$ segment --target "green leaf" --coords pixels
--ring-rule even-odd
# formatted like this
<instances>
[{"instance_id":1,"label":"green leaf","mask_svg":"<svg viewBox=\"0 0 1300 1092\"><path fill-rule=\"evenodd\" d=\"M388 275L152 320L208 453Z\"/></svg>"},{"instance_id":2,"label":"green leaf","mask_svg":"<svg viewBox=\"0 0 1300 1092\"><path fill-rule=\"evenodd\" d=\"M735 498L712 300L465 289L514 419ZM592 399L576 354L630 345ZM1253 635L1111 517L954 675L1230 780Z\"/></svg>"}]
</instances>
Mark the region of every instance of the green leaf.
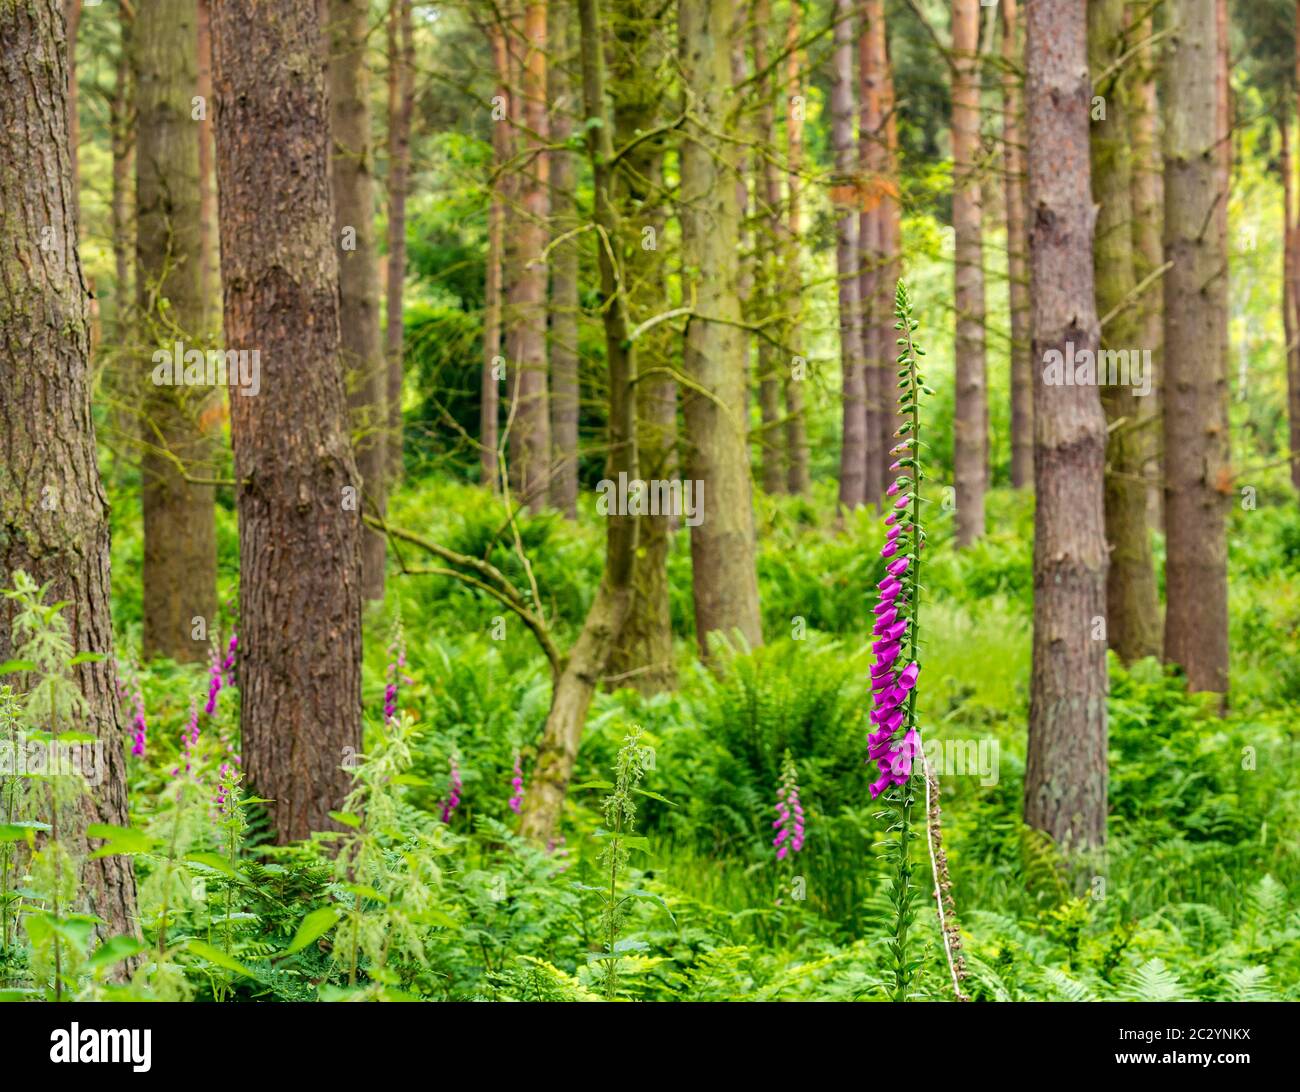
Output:
<instances>
[{"instance_id":1,"label":"green leaf","mask_svg":"<svg viewBox=\"0 0 1300 1092\"><path fill-rule=\"evenodd\" d=\"M91 663L102 662L107 658L105 654L94 652L81 652L73 656L68 662L69 667L76 666L83 663Z\"/></svg>"},{"instance_id":2,"label":"green leaf","mask_svg":"<svg viewBox=\"0 0 1300 1092\"><path fill-rule=\"evenodd\" d=\"M634 788L632 791L637 794L663 803L674 807L678 806L675 803L661 795L652 791L639 788Z\"/></svg>"},{"instance_id":3,"label":"green leaf","mask_svg":"<svg viewBox=\"0 0 1300 1092\"><path fill-rule=\"evenodd\" d=\"M228 860L212 852L193 852L186 855L184 860L205 866L233 878L237 877L237 873Z\"/></svg>"},{"instance_id":4,"label":"green leaf","mask_svg":"<svg viewBox=\"0 0 1300 1092\"><path fill-rule=\"evenodd\" d=\"M186 946L189 951L210 963L250 978L257 978L256 974L237 960L211 945L196 939L192 939L187 942Z\"/></svg>"},{"instance_id":5,"label":"green leaf","mask_svg":"<svg viewBox=\"0 0 1300 1092\"><path fill-rule=\"evenodd\" d=\"M22 660L8 660L0 664L0 675L28 672L32 672L38 670L38 665L32 661Z\"/></svg>"},{"instance_id":6,"label":"green leaf","mask_svg":"<svg viewBox=\"0 0 1300 1092\"><path fill-rule=\"evenodd\" d=\"M128 935L118 935L105 940L91 956L87 962L87 967L93 971L110 967L145 950L147 946L138 938Z\"/></svg>"},{"instance_id":7,"label":"green leaf","mask_svg":"<svg viewBox=\"0 0 1300 1092\"><path fill-rule=\"evenodd\" d=\"M311 911L301 921L292 941L284 954L288 955L298 952L324 935L336 925L341 916L337 907L327 906Z\"/></svg>"},{"instance_id":8,"label":"green leaf","mask_svg":"<svg viewBox=\"0 0 1300 1092\"><path fill-rule=\"evenodd\" d=\"M86 835L91 838L104 839L108 843L91 854L91 860L111 855L144 853L151 852L159 843L159 839L137 829L120 827L109 824L95 823L86 827Z\"/></svg>"},{"instance_id":9,"label":"green leaf","mask_svg":"<svg viewBox=\"0 0 1300 1092\"><path fill-rule=\"evenodd\" d=\"M47 831L51 829L49 824L33 821L21 821L17 822L0 824L0 842L10 842L24 840L29 840L36 831Z\"/></svg>"},{"instance_id":10,"label":"green leaf","mask_svg":"<svg viewBox=\"0 0 1300 1092\"><path fill-rule=\"evenodd\" d=\"M604 790L608 790L614 788L613 782L599 781L590 781L573 787L575 791L579 791L591 789Z\"/></svg>"},{"instance_id":11,"label":"green leaf","mask_svg":"<svg viewBox=\"0 0 1300 1092\"><path fill-rule=\"evenodd\" d=\"M362 820L357 816L351 813L339 811L330 811L329 814L331 818L343 825L353 828L359 828L362 824Z\"/></svg>"}]
</instances>

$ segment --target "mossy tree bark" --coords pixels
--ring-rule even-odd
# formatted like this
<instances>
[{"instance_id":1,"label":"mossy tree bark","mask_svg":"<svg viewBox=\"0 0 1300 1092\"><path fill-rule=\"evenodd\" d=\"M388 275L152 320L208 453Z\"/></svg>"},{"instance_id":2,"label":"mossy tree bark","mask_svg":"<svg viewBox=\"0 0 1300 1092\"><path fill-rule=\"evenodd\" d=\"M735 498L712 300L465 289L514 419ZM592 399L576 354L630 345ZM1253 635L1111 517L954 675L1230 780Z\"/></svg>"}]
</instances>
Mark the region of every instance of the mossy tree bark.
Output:
<instances>
[{"instance_id":1,"label":"mossy tree bark","mask_svg":"<svg viewBox=\"0 0 1300 1092\"><path fill-rule=\"evenodd\" d=\"M312 830L335 829L328 811L340 808L352 781L342 763L360 750L360 485L350 443L340 344L338 278L329 177L329 114L320 55L321 31L314 5L278 0L252 5L238 0L213 0L212 23L222 266L227 344L261 351L261 390L255 397L232 393L231 416L240 528L241 720L247 774L252 791L272 800L271 813L280 841L306 838Z\"/></svg>"},{"instance_id":2,"label":"mossy tree bark","mask_svg":"<svg viewBox=\"0 0 1300 1092\"><path fill-rule=\"evenodd\" d=\"M72 669L86 701L88 722L81 726L105 742L104 778L85 797L77 820L64 816L61 836L74 848L87 822L129 825L123 741L126 735L117 692L110 601L110 550L106 500L98 470L89 376L87 294L78 252L67 129L67 44L58 0L0 4L0 150L0 228L5 255L0 284L0 584L11 586L15 570L23 569L38 582L53 584L46 602L63 601L75 651L99 656ZM137 934L135 881L131 857L116 855L85 862L83 873L90 909L104 921L100 935ZM12 625L16 603L0 597L0 661L13 658Z\"/></svg>"},{"instance_id":3,"label":"mossy tree bark","mask_svg":"<svg viewBox=\"0 0 1300 1092\"><path fill-rule=\"evenodd\" d=\"M684 296L694 307L686 329L683 370L692 385L683 392L688 476L703 489L703 520L690 528L696 632L702 654L707 657L709 635L716 632L730 640L738 634L753 647L762 641L754 551L754 531L746 428L745 363L736 280L739 225L735 191L736 149L720 139L730 91L730 9L722 0L681 0L678 11L679 55L689 115L681 151L680 215L684 257Z\"/></svg>"},{"instance_id":4,"label":"mossy tree bark","mask_svg":"<svg viewBox=\"0 0 1300 1092\"><path fill-rule=\"evenodd\" d=\"M348 397L356 463L362 480L361 505L382 520L386 513L386 480L389 470L385 434L387 427L387 370L381 340L377 257L374 217L374 153L368 109L368 79L366 63L369 5L363 0L329 0L326 40L332 147L331 178L334 215L334 237L339 268L341 352ZM386 545L384 536L371 528L362 528L361 594L374 601L384 598Z\"/></svg>"},{"instance_id":5,"label":"mossy tree bark","mask_svg":"<svg viewBox=\"0 0 1300 1092\"><path fill-rule=\"evenodd\" d=\"M197 9L195 0L178 0L170 5L142 4L131 33L138 115L136 158L137 229L136 252L137 313L140 349L143 531L143 646L145 656L162 655L185 663L207 660L209 626L214 625L217 606L214 490L187 479L212 479L215 439L206 425L221 394L211 386L179 383L186 359L173 359L175 385L151 383L154 350L176 357L179 344L185 353L209 348L207 302L203 293L199 161L200 124L191 111L197 76Z\"/></svg>"},{"instance_id":6,"label":"mossy tree bark","mask_svg":"<svg viewBox=\"0 0 1300 1092\"><path fill-rule=\"evenodd\" d=\"M852 509L866 503L868 416L864 368L862 316L859 294L859 222L858 149L854 137L854 65L852 0L836 0L832 76L832 138L836 175L832 191L836 206L836 265L838 280L838 311L842 381L841 396L842 441L841 445L838 501L842 508Z\"/></svg>"},{"instance_id":7,"label":"mossy tree bark","mask_svg":"<svg viewBox=\"0 0 1300 1092\"><path fill-rule=\"evenodd\" d=\"M404 383L403 328L402 316L406 265L406 199L409 182L411 121L414 104L414 54L411 0L390 0L387 28L388 75L388 175L387 179L388 223L384 352L387 363L386 399L388 416L386 440L387 456L391 482L400 480L404 470L402 396Z\"/></svg>"},{"instance_id":8,"label":"mossy tree bark","mask_svg":"<svg viewBox=\"0 0 1300 1092\"><path fill-rule=\"evenodd\" d=\"M663 66L662 23L656 19L654 6L642 0L628 0L612 17L612 85L616 147L629 149L611 183L622 230L616 244L620 253L630 323L637 325L668 309L662 249L667 219L663 171L667 133L634 142L638 134L650 134L664 125L662 85L653 77ZM667 557L676 518L670 513L635 516L638 524L632 598L626 618L607 666L610 686L627 685L648 696L676 686L667 567ZM652 364L638 377L635 388L638 467L643 481L669 481L677 472L677 384L671 373L675 348L671 325L661 322L638 337L637 358Z\"/></svg>"},{"instance_id":9,"label":"mossy tree bark","mask_svg":"<svg viewBox=\"0 0 1300 1092\"><path fill-rule=\"evenodd\" d=\"M1023 105L1023 47L1020 40L1016 0L1002 0L1001 8L1003 32L1002 51L1003 161L1007 236L1011 346L1010 392L1011 478L1013 487L1020 489L1032 486L1033 475L1033 372L1030 351L1031 339L1024 166Z\"/></svg>"},{"instance_id":10,"label":"mossy tree bark","mask_svg":"<svg viewBox=\"0 0 1300 1092\"><path fill-rule=\"evenodd\" d=\"M985 341L985 298L982 237L982 196L978 165L981 150L979 49L980 7L978 0L954 0L952 78L953 221L955 240L955 297L956 319L955 360L954 467L956 514L956 543L959 548L970 544L984 534L988 455Z\"/></svg>"},{"instance_id":11,"label":"mossy tree bark","mask_svg":"<svg viewBox=\"0 0 1300 1092\"><path fill-rule=\"evenodd\" d=\"M575 103L570 72L574 54L573 0L551 0L549 13L550 63L548 68L551 141L555 148L549 152L551 227L549 355L552 465L549 502L571 520L576 519L578 483L579 370L579 245L576 239L557 241L577 227L576 194L576 153L561 147L572 137Z\"/></svg>"},{"instance_id":12,"label":"mossy tree bark","mask_svg":"<svg viewBox=\"0 0 1300 1092\"><path fill-rule=\"evenodd\" d=\"M1142 314L1133 304L1137 285L1133 241L1133 171L1129 109L1133 91L1124 66L1115 64L1129 48L1125 30L1125 0L1088 0L1089 65L1094 77L1093 95L1105 98L1106 117L1092 121L1090 142L1092 193L1098 209L1094 246L1097 311L1111 317L1102 334L1098 373L1102 403L1108 424L1105 493L1106 534L1110 556L1107 580L1107 634L1109 643L1125 663L1159 654L1161 646L1160 611L1147 513L1142 399L1133 386L1134 371L1116 366L1115 383L1109 382L1109 362L1131 359L1134 367L1142 363Z\"/></svg>"},{"instance_id":13,"label":"mossy tree bark","mask_svg":"<svg viewBox=\"0 0 1300 1092\"><path fill-rule=\"evenodd\" d=\"M1049 835L1068 853L1105 844L1107 807L1107 694L1106 643L1098 627L1104 621L1107 560L1104 517L1103 482L1106 423L1095 386L1049 384L1036 377L1034 388L1035 456L1034 623L1028 753L1025 777L1025 822ZM1075 0L1036 0L1027 6L1026 58L1033 360L1046 361L1048 354L1098 350L1100 334L1094 302L1093 238L1094 215L1089 175L1089 83L1087 71L1086 12Z\"/></svg>"}]
</instances>

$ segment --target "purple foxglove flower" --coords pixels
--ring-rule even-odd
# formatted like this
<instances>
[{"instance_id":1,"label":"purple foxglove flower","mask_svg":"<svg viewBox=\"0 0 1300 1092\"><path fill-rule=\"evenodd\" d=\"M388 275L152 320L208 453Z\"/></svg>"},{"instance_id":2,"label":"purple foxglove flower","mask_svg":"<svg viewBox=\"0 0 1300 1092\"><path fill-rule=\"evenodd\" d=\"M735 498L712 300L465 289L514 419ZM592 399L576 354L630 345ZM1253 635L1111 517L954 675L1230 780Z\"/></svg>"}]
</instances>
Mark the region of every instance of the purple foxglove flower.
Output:
<instances>
[{"instance_id":1,"label":"purple foxglove flower","mask_svg":"<svg viewBox=\"0 0 1300 1092\"><path fill-rule=\"evenodd\" d=\"M910 563L910 559L905 557L896 560L887 565L886 570L890 575L897 577L902 575L907 569Z\"/></svg>"},{"instance_id":2,"label":"purple foxglove flower","mask_svg":"<svg viewBox=\"0 0 1300 1092\"><path fill-rule=\"evenodd\" d=\"M915 685L920 669L918 664L913 662L899 674L898 682L899 687L904 690L909 690Z\"/></svg>"}]
</instances>

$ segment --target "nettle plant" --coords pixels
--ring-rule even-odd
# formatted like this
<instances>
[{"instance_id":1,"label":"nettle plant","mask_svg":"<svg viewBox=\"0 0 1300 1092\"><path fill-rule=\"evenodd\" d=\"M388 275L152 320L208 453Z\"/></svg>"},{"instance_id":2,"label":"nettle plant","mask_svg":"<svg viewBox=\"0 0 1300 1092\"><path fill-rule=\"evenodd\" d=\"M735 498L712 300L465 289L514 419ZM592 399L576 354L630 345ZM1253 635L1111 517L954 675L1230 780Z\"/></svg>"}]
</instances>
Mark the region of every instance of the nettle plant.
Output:
<instances>
[{"instance_id":1,"label":"nettle plant","mask_svg":"<svg viewBox=\"0 0 1300 1092\"><path fill-rule=\"evenodd\" d=\"M893 975L892 1000L906 1001L920 959L913 954L908 940L915 919L913 878L910 861L916 793L912 776L914 760L920 753L917 713L917 682L921 668L919 632L920 560L926 538L921 516L921 483L926 479L921 466L920 405L922 394L932 394L919 373L919 358L925 352L914 344L913 335L919 324L913 318L906 287L900 280L896 293L899 411L904 420L894 435L900 439L890 453L896 457L890 468L897 476L887 491L886 542L880 553L886 560L886 576L878 585L871 677L874 705L870 717L875 730L868 737L868 758L876 763L881 774L870 786L871 796L884 800L885 808L880 814L893 838L885 841L883 856L894 875L890 894L895 929L887 944Z\"/></svg>"}]
</instances>

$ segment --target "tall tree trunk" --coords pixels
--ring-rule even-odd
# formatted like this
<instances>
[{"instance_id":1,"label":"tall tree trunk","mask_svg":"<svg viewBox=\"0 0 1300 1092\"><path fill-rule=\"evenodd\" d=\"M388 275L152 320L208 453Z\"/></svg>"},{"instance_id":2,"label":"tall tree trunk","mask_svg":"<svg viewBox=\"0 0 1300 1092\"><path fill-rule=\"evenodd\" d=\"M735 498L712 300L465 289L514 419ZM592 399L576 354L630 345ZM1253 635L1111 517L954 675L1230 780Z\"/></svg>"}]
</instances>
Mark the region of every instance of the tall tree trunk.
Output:
<instances>
[{"instance_id":1,"label":"tall tree trunk","mask_svg":"<svg viewBox=\"0 0 1300 1092\"><path fill-rule=\"evenodd\" d=\"M98 471L88 363L87 292L79 259L67 123L67 41L58 5L47 0L40 3L0 4L0 128L0 205L5 219L5 273L0 279L0 475L0 582L10 587L15 570L24 570L39 583L52 583L46 602L62 601L76 653L97 655L73 670L87 706L80 728L104 741L103 779L84 797L78 817L64 816L60 838L74 850L88 821L126 826L129 822L123 743L125 732L117 694L110 598L110 549L106 499ZM132 857L116 855L87 861L81 875L102 937L138 933ZM0 662L13 658L14 601L0 598Z\"/></svg>"},{"instance_id":2,"label":"tall tree trunk","mask_svg":"<svg viewBox=\"0 0 1300 1092\"><path fill-rule=\"evenodd\" d=\"M874 313L880 317L877 322L878 356L880 364L880 431L878 443L869 442L869 449L878 452L882 495L892 473L890 467L895 458L890 452L894 444L894 430L905 422L905 415L897 413L894 386L896 348L893 313L897 282L902 273L901 240L901 193L900 189L896 100L884 9L872 32L873 53L881 73L880 105L883 128L883 149L878 238L880 263L877 277Z\"/></svg>"},{"instance_id":3,"label":"tall tree trunk","mask_svg":"<svg viewBox=\"0 0 1300 1092\"><path fill-rule=\"evenodd\" d=\"M1165 117L1165 254L1173 264L1164 278L1166 395L1164 419L1165 493L1167 533L1165 657L1184 667L1191 690L1226 693L1228 685L1228 627L1225 516L1233 485L1229 448L1226 366L1223 351L1227 318L1226 256L1222 234L1214 228L1216 202L1222 200L1218 155L1217 81L1208 77L1217 63L1215 0L1178 0L1173 13L1176 19L1175 40L1167 58Z\"/></svg>"},{"instance_id":4,"label":"tall tree trunk","mask_svg":"<svg viewBox=\"0 0 1300 1092\"><path fill-rule=\"evenodd\" d=\"M1097 310L1110 318L1102 334L1103 351L1097 362L1097 377L1108 425L1105 489L1106 533L1110 557L1107 579L1107 631L1109 643L1125 663L1160 654L1161 639L1159 604L1148 525L1140 396L1132 383L1137 373L1119 365L1142 366L1141 313L1131 305L1136 287L1133 236L1133 185L1129 119L1130 85L1125 67L1115 64L1126 51L1125 0L1088 0L1089 64L1096 79L1092 94L1106 99L1106 118L1092 123L1090 148L1093 198L1098 207L1094 250ZM1113 361L1117 375L1108 375Z\"/></svg>"},{"instance_id":5,"label":"tall tree trunk","mask_svg":"<svg viewBox=\"0 0 1300 1092\"><path fill-rule=\"evenodd\" d=\"M953 216L955 243L955 304L956 310L954 444L954 464L957 547L965 547L983 535L985 526L984 504L987 481L987 401L985 347L985 310L982 242L982 199L978 163L981 148L980 117L979 36L980 7L978 0L954 0L952 79Z\"/></svg>"},{"instance_id":6,"label":"tall tree trunk","mask_svg":"<svg viewBox=\"0 0 1300 1092\"><path fill-rule=\"evenodd\" d=\"M510 68L505 31L501 23L491 23L486 28L492 54L497 86L494 98L492 120L493 175L489 210L488 249L486 260L484 331L484 356L480 388L480 482L497 492L500 488L499 453L500 379L504 373L497 370L505 364L502 354L502 317L503 313L506 209L505 198L506 180L502 173L511 153Z\"/></svg>"},{"instance_id":7,"label":"tall tree trunk","mask_svg":"<svg viewBox=\"0 0 1300 1092\"><path fill-rule=\"evenodd\" d=\"M1295 489L1300 492L1300 346L1297 346L1288 373L1289 437L1291 480ZM1296 337L1300 339L1300 213L1298 213L1291 236L1292 263L1288 280L1288 289L1293 316L1296 321ZM1297 116L1300 120L1300 0L1296 0L1296 13L1295 72L1298 103ZM1292 165L1288 159L1288 171Z\"/></svg>"},{"instance_id":8,"label":"tall tree trunk","mask_svg":"<svg viewBox=\"0 0 1300 1092\"><path fill-rule=\"evenodd\" d=\"M388 57L388 229L384 352L387 364L386 394L388 421L386 444L390 475L393 482L401 479L404 467L403 454L404 447L402 403L404 369L403 350L403 302L406 267L406 198L409 185L410 133L414 101L414 60L411 0L390 0L387 35Z\"/></svg>"},{"instance_id":9,"label":"tall tree trunk","mask_svg":"<svg viewBox=\"0 0 1300 1092\"><path fill-rule=\"evenodd\" d=\"M1294 165L1287 119L1283 115L1278 121L1281 144L1280 152L1283 187L1283 235L1284 239L1282 304L1286 347L1285 357L1287 380L1289 431L1289 447L1292 485L1300 491L1300 298L1296 291L1298 272L1297 236L1300 231L1299 217L1293 216L1295 182Z\"/></svg>"},{"instance_id":10,"label":"tall tree trunk","mask_svg":"<svg viewBox=\"0 0 1300 1092\"><path fill-rule=\"evenodd\" d=\"M783 212L775 114L778 80L769 67L768 40L771 22L770 0L754 0L750 32L755 72L761 75L757 83L759 103L757 140L761 151L761 202L756 188L755 204L764 206L763 231L756 225L756 267L759 272L758 298L762 301L764 317L770 318L786 305L777 291L784 262L789 250L788 229ZM786 320L775 326L782 334L780 347L767 338L759 338L757 360L760 412L760 473L764 491L771 495L785 493L787 477L785 439L782 417L781 369L790 344Z\"/></svg>"},{"instance_id":11,"label":"tall tree trunk","mask_svg":"<svg viewBox=\"0 0 1300 1092\"><path fill-rule=\"evenodd\" d=\"M216 246L217 218L213 152L210 8L211 0L197 0L197 92L203 103L202 115L199 120L199 167L200 265L201 293L205 309L204 333L211 339L218 331L221 309L219 263Z\"/></svg>"},{"instance_id":12,"label":"tall tree trunk","mask_svg":"<svg viewBox=\"0 0 1300 1092\"><path fill-rule=\"evenodd\" d=\"M553 841L576 758L589 705L612 647L616 644L632 600L633 561L637 548L638 521L632 516L612 511L607 522L605 570L582 630L554 684L553 695L534 774L523 804L521 835L546 845ZM631 480L639 476L633 393L637 373L634 343L629 340L625 298L619 288L619 273L610 250L596 242L604 320L609 384L609 452L605 471L614 481L623 473ZM605 103L605 68L597 0L578 0L581 31L584 113L587 118L601 118L600 126L587 126L587 140L594 178L594 221L610 241L620 237L618 213L611 194L614 148Z\"/></svg>"},{"instance_id":13,"label":"tall tree trunk","mask_svg":"<svg viewBox=\"0 0 1300 1092\"><path fill-rule=\"evenodd\" d=\"M190 115L198 62L195 0L178 0L170 6L142 5L132 32L139 121L136 163L137 215L137 305L143 346L149 355L157 350L174 357L180 344L186 351L205 348L205 303L201 285L198 130ZM214 441L204 426L204 411L221 396L211 386L159 385L149 382L155 364L145 363L141 370L144 456L141 468L144 542L143 557L143 647L145 656L161 655L186 663L207 660L206 626L214 623L217 608L214 492L211 486L193 484L188 478L211 478ZM196 616L206 620L201 639L194 639ZM173 360L177 374L187 362Z\"/></svg>"},{"instance_id":14,"label":"tall tree trunk","mask_svg":"<svg viewBox=\"0 0 1300 1092\"><path fill-rule=\"evenodd\" d=\"M623 230L620 246L630 322L636 325L668 309L661 247L667 218L663 180L664 137L633 141L637 134L649 133L662 123L662 89L645 75L658 70L662 59L656 12L645 0L625 0L612 20L617 61L611 68L616 146L630 148L612 198L618 204ZM637 547L634 562L632 601L608 664L611 685L628 685L647 696L676 686L667 560L676 514L638 515ZM638 466L644 481L670 481L677 473L677 429L676 382L663 365L639 375L635 389ZM672 327L663 322L638 337L637 358L665 363L672 360L676 346ZM647 227L656 247L645 247Z\"/></svg>"},{"instance_id":15,"label":"tall tree trunk","mask_svg":"<svg viewBox=\"0 0 1300 1092\"><path fill-rule=\"evenodd\" d=\"M80 223L79 182L79 152L80 138L79 115L79 94L76 50L83 0L63 0L64 15L66 26L67 54L67 137L70 154L72 183L71 199L75 217Z\"/></svg>"},{"instance_id":16,"label":"tall tree trunk","mask_svg":"<svg viewBox=\"0 0 1300 1092\"><path fill-rule=\"evenodd\" d=\"M1028 753L1025 777L1025 822L1049 835L1068 851L1105 844L1107 807L1107 692L1106 645L1096 629L1104 619L1107 558L1104 529L1103 482L1106 424L1094 385L1064 385L1046 369L1034 386L1035 457L1034 622ZM1033 359L1049 366L1054 359L1099 349L1099 327L1094 305L1093 242L1094 215L1089 177L1089 105L1085 8L1074 0L1035 0L1026 6L1029 238L1033 315Z\"/></svg>"},{"instance_id":17,"label":"tall tree trunk","mask_svg":"<svg viewBox=\"0 0 1300 1092\"><path fill-rule=\"evenodd\" d=\"M329 178L329 114L322 66L303 60L319 56L321 32L315 8L292 0L267 0L255 6L236 0L213 0L212 31L225 329L228 347L261 351L261 389L255 397L233 392L230 399L240 532L241 728L251 790L268 799L279 840L305 839L312 830L336 829L328 813L339 808L352 783L342 761L361 747L360 691L359 480L350 444L340 343L338 279Z\"/></svg>"},{"instance_id":18,"label":"tall tree trunk","mask_svg":"<svg viewBox=\"0 0 1300 1092\"><path fill-rule=\"evenodd\" d=\"M1130 121L1132 158L1134 275L1139 285L1148 284L1134 305L1140 314L1140 346L1151 349L1153 368L1151 392L1138 406L1142 424L1139 433L1144 459L1143 474L1147 481L1147 521L1152 528L1163 527L1163 498L1161 444L1162 391L1164 383L1162 291L1158 273L1164 261L1162 235L1163 213L1163 166L1158 137L1157 66L1156 48L1149 42L1154 27L1150 14L1133 26L1138 52L1133 61Z\"/></svg>"},{"instance_id":19,"label":"tall tree trunk","mask_svg":"<svg viewBox=\"0 0 1300 1092\"><path fill-rule=\"evenodd\" d=\"M368 107L368 73L365 65L369 6L367 0L328 0L328 84L332 145L331 178L334 213L334 234L338 257L341 355L347 389L357 469L362 480L361 504L365 512L384 518L386 511L387 450L384 441L387 424L387 370L381 343L377 256L374 219L373 147ZM366 599L383 600L385 584L385 540L382 533L363 526L361 548L361 592Z\"/></svg>"},{"instance_id":20,"label":"tall tree trunk","mask_svg":"<svg viewBox=\"0 0 1300 1092\"><path fill-rule=\"evenodd\" d=\"M859 105L859 159L866 189L864 207L859 216L858 258L864 398L866 402L863 483L864 502L880 504L886 484L882 454L893 442L886 441L893 384L887 378L892 373L887 364L894 359L892 290L881 293L888 275L884 267L885 204L887 148L883 106L884 0L864 0L861 6L862 20L858 39ZM887 309L881 314L882 299Z\"/></svg>"},{"instance_id":21,"label":"tall tree trunk","mask_svg":"<svg viewBox=\"0 0 1300 1092\"><path fill-rule=\"evenodd\" d=\"M1003 24L1002 52L1003 138L1011 340L1010 376L1011 430L1011 479L1013 487L1020 489L1031 486L1033 477L1033 372L1030 354L1030 304L1027 259L1027 239L1025 194L1022 83L1023 51L1018 36L1016 0L1002 0L1001 9Z\"/></svg>"},{"instance_id":22,"label":"tall tree trunk","mask_svg":"<svg viewBox=\"0 0 1300 1092\"><path fill-rule=\"evenodd\" d=\"M754 530L745 419L745 365L736 282L736 253L739 229L734 180L736 149L719 139L729 87L729 9L724 0L680 0L678 11L680 64L692 115L681 152L680 212L685 270L684 298L693 302L695 313L687 324L683 369L693 386L682 395L688 445L687 474L703 492L701 523L690 528L696 631L702 653L708 655L708 634L718 632L730 639L736 631L752 646L762 642L754 551Z\"/></svg>"},{"instance_id":23,"label":"tall tree trunk","mask_svg":"<svg viewBox=\"0 0 1300 1092\"><path fill-rule=\"evenodd\" d=\"M791 2L786 37L787 111L789 221L788 252L785 265L786 297L790 312L788 345L797 358L803 358L802 309L803 296L800 251L802 239L801 174L803 167L803 135L807 96L802 86L801 65L802 59L799 47L800 4ZM807 368L796 368L794 360L785 362L783 379L786 405L785 438L787 461L787 489L791 494L804 495L811 489L810 462L803 387Z\"/></svg>"},{"instance_id":24,"label":"tall tree trunk","mask_svg":"<svg viewBox=\"0 0 1300 1092\"><path fill-rule=\"evenodd\" d=\"M576 519L578 483L579 365L578 339L579 321L579 257L576 239L554 245L551 254L550 340L552 476L550 482L550 503L571 520ZM553 242L577 227L575 153L561 147L572 137L574 103L569 72L573 50L570 29L573 13L572 0L551 0L549 90L551 142L558 149L547 153L550 160L551 233Z\"/></svg>"},{"instance_id":25,"label":"tall tree trunk","mask_svg":"<svg viewBox=\"0 0 1300 1092\"><path fill-rule=\"evenodd\" d=\"M858 176L858 152L854 139L854 65L852 0L835 0L832 100L832 139L836 175L831 197L837 207L836 250L842 390L842 437L839 483L839 505L850 509L866 504L867 442L867 410L862 342L863 334L859 290L859 214L860 188L853 183Z\"/></svg>"},{"instance_id":26,"label":"tall tree trunk","mask_svg":"<svg viewBox=\"0 0 1300 1092\"><path fill-rule=\"evenodd\" d=\"M130 214L132 202L132 165L135 140L134 95L130 37L132 21L124 12L119 21L119 51L115 73L114 93L110 103L110 125L112 157L112 186L110 204L110 216L115 273L113 315L115 338L118 344L126 344L131 335L131 269L134 246L133 222Z\"/></svg>"},{"instance_id":27,"label":"tall tree trunk","mask_svg":"<svg viewBox=\"0 0 1300 1092\"><path fill-rule=\"evenodd\" d=\"M520 216L512 231L516 237L516 264L510 289L511 301L509 324L513 337L511 389L511 431L509 437L511 473L519 495L517 499L536 512L548 502L551 451L549 418L546 332L548 265L545 255L549 209L548 181L546 75L547 69L546 0L529 0L525 3L522 70L522 144L525 155L519 176Z\"/></svg>"}]
</instances>

